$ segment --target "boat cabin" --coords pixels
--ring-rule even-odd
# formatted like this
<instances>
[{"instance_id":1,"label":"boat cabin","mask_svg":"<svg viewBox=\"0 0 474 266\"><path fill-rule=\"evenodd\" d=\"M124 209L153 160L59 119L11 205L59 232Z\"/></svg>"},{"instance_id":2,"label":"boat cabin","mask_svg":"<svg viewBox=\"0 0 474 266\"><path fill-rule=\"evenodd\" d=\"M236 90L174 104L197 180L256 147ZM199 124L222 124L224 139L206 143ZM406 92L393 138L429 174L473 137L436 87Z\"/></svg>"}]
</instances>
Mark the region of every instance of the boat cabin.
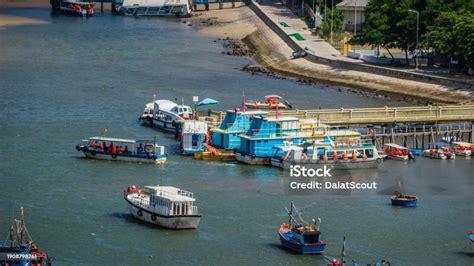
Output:
<instances>
[{"instance_id":1,"label":"boat cabin","mask_svg":"<svg viewBox=\"0 0 474 266\"><path fill-rule=\"evenodd\" d=\"M153 108L153 117L159 120L163 121L167 121L171 122L178 119L187 120L192 119L193 115L192 109L188 106L183 104L179 105L173 101L165 100L155 100Z\"/></svg>"},{"instance_id":2,"label":"boat cabin","mask_svg":"<svg viewBox=\"0 0 474 266\"><path fill-rule=\"evenodd\" d=\"M249 111L243 112L237 109L235 110L229 110L227 111L222 123L216 128L210 130L212 134L212 145L215 147L225 149L236 149L240 147L240 139L239 135L244 133L250 128L251 121L254 116L259 116L268 115L268 112L264 111Z\"/></svg>"},{"instance_id":3,"label":"boat cabin","mask_svg":"<svg viewBox=\"0 0 474 266\"><path fill-rule=\"evenodd\" d=\"M134 140L114 138L109 138L97 136L98 137L92 137L87 140L82 140L88 144L86 144L89 149L93 151L107 153L116 153L121 154L128 155L151 154L149 155L157 154L161 155L164 154L164 146L154 144L154 141L148 140Z\"/></svg>"},{"instance_id":4,"label":"boat cabin","mask_svg":"<svg viewBox=\"0 0 474 266\"><path fill-rule=\"evenodd\" d=\"M169 216L179 216L194 215L198 214L197 206L194 206L195 199L192 192L185 191L175 187L169 186L145 186L145 193L149 194L149 205L154 207L155 212L162 215Z\"/></svg>"},{"instance_id":5,"label":"boat cabin","mask_svg":"<svg viewBox=\"0 0 474 266\"><path fill-rule=\"evenodd\" d=\"M208 128L206 122L193 120L191 121L185 121L182 126L181 141L181 147L183 154L187 154L191 155L197 152L201 152L205 150L205 145L208 140Z\"/></svg>"}]
</instances>

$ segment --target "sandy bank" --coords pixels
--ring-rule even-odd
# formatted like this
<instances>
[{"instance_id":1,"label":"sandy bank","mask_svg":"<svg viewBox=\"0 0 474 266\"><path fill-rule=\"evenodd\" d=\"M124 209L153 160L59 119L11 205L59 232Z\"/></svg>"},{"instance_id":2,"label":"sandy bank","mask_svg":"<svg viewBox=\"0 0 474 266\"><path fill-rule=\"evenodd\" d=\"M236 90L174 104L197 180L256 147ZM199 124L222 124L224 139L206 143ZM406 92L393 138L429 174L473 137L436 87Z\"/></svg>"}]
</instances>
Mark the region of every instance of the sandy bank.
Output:
<instances>
[{"instance_id":1,"label":"sandy bank","mask_svg":"<svg viewBox=\"0 0 474 266\"><path fill-rule=\"evenodd\" d=\"M409 100L419 100L423 102L438 103L474 103L474 95L472 91L464 90L458 90L437 84L392 77L360 71L334 68L328 65L311 62L302 58L298 59L290 59L292 49L247 7L233 9L210 11L192 19L198 31L204 35L219 38L238 38L243 40L247 45L256 50L254 59L265 68L283 75L313 82L335 84L356 88L365 91L402 98Z\"/></svg>"},{"instance_id":2,"label":"sandy bank","mask_svg":"<svg viewBox=\"0 0 474 266\"><path fill-rule=\"evenodd\" d=\"M28 25L43 24L45 24L50 23L46 21L17 16L5 15L0 14L0 27L9 26Z\"/></svg>"}]
</instances>

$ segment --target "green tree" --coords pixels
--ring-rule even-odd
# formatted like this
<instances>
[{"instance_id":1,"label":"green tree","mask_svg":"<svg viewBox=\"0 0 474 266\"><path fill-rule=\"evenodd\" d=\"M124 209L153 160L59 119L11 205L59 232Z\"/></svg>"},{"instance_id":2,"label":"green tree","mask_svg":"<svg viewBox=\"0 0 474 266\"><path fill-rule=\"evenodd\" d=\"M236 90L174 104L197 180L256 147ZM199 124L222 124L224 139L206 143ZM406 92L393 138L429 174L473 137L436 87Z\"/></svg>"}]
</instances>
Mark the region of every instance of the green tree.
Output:
<instances>
[{"instance_id":1,"label":"green tree","mask_svg":"<svg viewBox=\"0 0 474 266\"><path fill-rule=\"evenodd\" d=\"M331 29L331 18L333 14L333 38L336 39L340 39L342 34L344 31L344 16L342 11L337 9L332 10L328 8L323 20L321 31L321 36L327 39L331 38L330 37Z\"/></svg>"},{"instance_id":2,"label":"green tree","mask_svg":"<svg viewBox=\"0 0 474 266\"><path fill-rule=\"evenodd\" d=\"M434 26L430 27L428 32L425 37L431 40L433 47L437 54L447 59L452 59L458 61L461 66L465 68L474 68L474 14L469 11L460 10L460 11L443 12L434 20Z\"/></svg>"}]
</instances>

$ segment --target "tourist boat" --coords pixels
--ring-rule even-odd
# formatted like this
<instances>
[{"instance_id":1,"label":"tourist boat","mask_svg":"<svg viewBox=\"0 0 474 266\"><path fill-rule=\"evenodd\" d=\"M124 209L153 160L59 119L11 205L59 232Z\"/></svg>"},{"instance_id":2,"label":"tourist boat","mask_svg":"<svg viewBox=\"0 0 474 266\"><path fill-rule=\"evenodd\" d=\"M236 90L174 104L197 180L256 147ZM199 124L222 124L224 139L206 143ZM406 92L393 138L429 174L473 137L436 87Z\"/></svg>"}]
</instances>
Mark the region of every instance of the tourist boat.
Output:
<instances>
[{"instance_id":1,"label":"tourist boat","mask_svg":"<svg viewBox=\"0 0 474 266\"><path fill-rule=\"evenodd\" d=\"M224 161L228 161L235 160L235 154L233 151L223 150L224 151L215 148L210 145L206 145L206 151L198 152L194 153L194 159L203 160Z\"/></svg>"},{"instance_id":2,"label":"tourist boat","mask_svg":"<svg viewBox=\"0 0 474 266\"><path fill-rule=\"evenodd\" d=\"M202 121L191 120L187 120L182 124L182 128L180 142L181 151L183 155L192 155L197 152L201 152L205 151L205 146L208 141L208 132L207 123Z\"/></svg>"},{"instance_id":3,"label":"tourist boat","mask_svg":"<svg viewBox=\"0 0 474 266\"><path fill-rule=\"evenodd\" d=\"M320 238L321 233L319 229L319 226L321 222L321 219L313 220L313 224L307 224L303 221L297 221L293 214L293 210L297 211L294 205L291 201L291 208L288 212L289 218L289 222L281 224L279 228L279 236L282 246L297 253L302 254L320 254L325 251L326 243L322 242Z\"/></svg>"},{"instance_id":4,"label":"tourist boat","mask_svg":"<svg viewBox=\"0 0 474 266\"><path fill-rule=\"evenodd\" d=\"M156 144L155 141L143 140L135 140L111 138L96 136L83 141L84 144L76 145L76 149L83 152L87 158L106 160L151 163L161 164L165 162L167 158L164 147Z\"/></svg>"},{"instance_id":5,"label":"tourist boat","mask_svg":"<svg viewBox=\"0 0 474 266\"><path fill-rule=\"evenodd\" d=\"M404 195L406 194L396 192L395 194L391 196L391 202L393 206L413 207L415 207L417 204L417 197L412 195Z\"/></svg>"},{"instance_id":6,"label":"tourist boat","mask_svg":"<svg viewBox=\"0 0 474 266\"><path fill-rule=\"evenodd\" d=\"M450 150L450 146L448 143L444 142L434 142L429 145L429 149L423 151L422 156L434 159L439 159L443 160L448 159L455 159L455 154Z\"/></svg>"},{"instance_id":7,"label":"tourist boat","mask_svg":"<svg viewBox=\"0 0 474 266\"><path fill-rule=\"evenodd\" d=\"M238 149L240 146L240 139L239 135L244 133L250 128L251 121L254 116L263 116L268 115L268 111L240 111L240 109L226 111L225 117L222 122L218 127L210 129L211 135L212 136L211 141L212 146L217 148L231 150Z\"/></svg>"},{"instance_id":8,"label":"tourist boat","mask_svg":"<svg viewBox=\"0 0 474 266\"><path fill-rule=\"evenodd\" d=\"M176 128L176 123L182 122L193 119L193 110L189 106L182 104L180 105L174 102L167 100L157 100L153 102L153 107L151 121L146 115L145 120L148 120L147 124L148 123L155 127L168 131L175 132ZM149 106L150 102L146 105Z\"/></svg>"},{"instance_id":9,"label":"tourist boat","mask_svg":"<svg viewBox=\"0 0 474 266\"><path fill-rule=\"evenodd\" d=\"M128 209L133 216L138 219L149 223L170 229L194 229L198 227L201 217L196 206L194 205L195 199L193 193L170 186L146 186L142 189L138 189L133 185L124 190L124 198L127 204Z\"/></svg>"},{"instance_id":10,"label":"tourist boat","mask_svg":"<svg viewBox=\"0 0 474 266\"><path fill-rule=\"evenodd\" d=\"M89 2L84 2L76 0L64 0L59 2L59 9L62 13L75 16L88 17L90 17L94 15L94 13L93 4Z\"/></svg>"},{"instance_id":11,"label":"tourist boat","mask_svg":"<svg viewBox=\"0 0 474 266\"><path fill-rule=\"evenodd\" d=\"M387 156L388 159L393 159L405 161L410 159L414 159L414 155L410 153L409 149L400 145L395 144L391 143L388 143L384 145L384 151Z\"/></svg>"},{"instance_id":12,"label":"tourist boat","mask_svg":"<svg viewBox=\"0 0 474 266\"><path fill-rule=\"evenodd\" d=\"M191 11L192 12L189 0L113 0L113 13L118 15L139 16L175 16L180 17L187 16L191 15Z\"/></svg>"},{"instance_id":13,"label":"tourist boat","mask_svg":"<svg viewBox=\"0 0 474 266\"><path fill-rule=\"evenodd\" d=\"M472 148L470 147L474 146L470 143L464 142L452 142L451 145L451 149L454 154L461 156L471 156L472 154Z\"/></svg>"},{"instance_id":14,"label":"tourist boat","mask_svg":"<svg viewBox=\"0 0 474 266\"><path fill-rule=\"evenodd\" d=\"M146 104L144 110L142 114L140 115L139 120L141 120L144 125L151 126L153 125L153 116L154 102L151 102Z\"/></svg>"},{"instance_id":15,"label":"tourist boat","mask_svg":"<svg viewBox=\"0 0 474 266\"><path fill-rule=\"evenodd\" d=\"M328 126L319 124L316 120L300 119L292 117L275 117L269 118L265 116L255 116L252 120L249 130L244 134L239 135L241 142L239 149L236 152L236 159L240 162L248 164L271 164L271 158L277 156L282 156L283 150L275 155L275 147L283 146L285 142L297 146L307 142L318 140L322 140L327 136L333 139L360 140L360 133L348 130L328 130Z\"/></svg>"},{"instance_id":16,"label":"tourist boat","mask_svg":"<svg viewBox=\"0 0 474 266\"><path fill-rule=\"evenodd\" d=\"M338 141L333 141L328 137L323 141L316 141L298 146L290 145L286 145L279 147L275 147L275 154L271 159L271 164L282 169L289 169L293 166L299 165L311 168L319 168L326 165L333 169L362 169L377 168L382 160L379 158L376 146L368 143L362 143L359 141L355 141L351 144Z\"/></svg>"},{"instance_id":17,"label":"tourist boat","mask_svg":"<svg viewBox=\"0 0 474 266\"><path fill-rule=\"evenodd\" d=\"M244 102L245 106L251 109L277 109L278 106L278 109L293 109L292 105L290 105L288 101L282 99L282 97L277 95L266 95L265 98L264 102L256 101L248 101Z\"/></svg>"},{"instance_id":18,"label":"tourist boat","mask_svg":"<svg viewBox=\"0 0 474 266\"><path fill-rule=\"evenodd\" d=\"M24 219L24 211L22 206L20 209L20 220L14 219L11 226L8 238L4 245L0 245L0 265L25 265L42 266L51 265L51 261L48 255L40 250L33 241L26 227ZM13 258L6 257L6 254L10 254ZM24 238L28 235L28 239Z\"/></svg>"}]
</instances>

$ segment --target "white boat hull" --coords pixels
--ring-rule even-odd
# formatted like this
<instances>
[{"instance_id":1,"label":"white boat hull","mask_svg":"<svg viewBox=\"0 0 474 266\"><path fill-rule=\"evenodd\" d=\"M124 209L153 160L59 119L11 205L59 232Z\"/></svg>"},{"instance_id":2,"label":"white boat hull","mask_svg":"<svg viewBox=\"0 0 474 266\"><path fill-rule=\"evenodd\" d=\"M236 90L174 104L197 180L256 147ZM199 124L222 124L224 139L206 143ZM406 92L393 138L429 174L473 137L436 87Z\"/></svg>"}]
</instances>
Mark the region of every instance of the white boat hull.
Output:
<instances>
[{"instance_id":1,"label":"white boat hull","mask_svg":"<svg viewBox=\"0 0 474 266\"><path fill-rule=\"evenodd\" d=\"M170 229L180 230L181 229L196 229L198 226L202 215L193 215L171 216L165 216L153 213L145 209L139 207L135 205L129 201L125 198L127 203L127 207L133 217L142 221L155 225Z\"/></svg>"},{"instance_id":2,"label":"white boat hull","mask_svg":"<svg viewBox=\"0 0 474 266\"><path fill-rule=\"evenodd\" d=\"M152 126L157 128L160 129L172 132L174 132L176 131L176 127L174 126L172 122L164 121L156 119L153 119L152 122Z\"/></svg>"},{"instance_id":3,"label":"white boat hull","mask_svg":"<svg viewBox=\"0 0 474 266\"><path fill-rule=\"evenodd\" d=\"M249 155L245 155L238 153L236 153L236 160L242 163L252 165L269 165L271 164L270 160L271 161L269 157L254 157Z\"/></svg>"},{"instance_id":4,"label":"white boat hull","mask_svg":"<svg viewBox=\"0 0 474 266\"><path fill-rule=\"evenodd\" d=\"M88 158L101 160L120 161L134 162L149 163L162 164L166 162L166 157L154 159L153 158L147 159L148 158L143 158L128 156L117 155L115 158L108 154L102 154L98 153L92 154L92 152L90 151L83 151L84 155Z\"/></svg>"},{"instance_id":5,"label":"white boat hull","mask_svg":"<svg viewBox=\"0 0 474 266\"><path fill-rule=\"evenodd\" d=\"M285 160L276 159L272 158L271 163L274 167L275 166L279 167L285 170L289 170L293 166L299 165L307 167L316 169L322 167L326 165L333 169L341 170L345 169L349 170L350 169L368 169L377 168L381 162L381 159L375 159L359 160L353 161L355 160L349 160L345 161L343 160L339 160L335 162L333 161L311 160L303 160L298 162Z\"/></svg>"}]
</instances>

